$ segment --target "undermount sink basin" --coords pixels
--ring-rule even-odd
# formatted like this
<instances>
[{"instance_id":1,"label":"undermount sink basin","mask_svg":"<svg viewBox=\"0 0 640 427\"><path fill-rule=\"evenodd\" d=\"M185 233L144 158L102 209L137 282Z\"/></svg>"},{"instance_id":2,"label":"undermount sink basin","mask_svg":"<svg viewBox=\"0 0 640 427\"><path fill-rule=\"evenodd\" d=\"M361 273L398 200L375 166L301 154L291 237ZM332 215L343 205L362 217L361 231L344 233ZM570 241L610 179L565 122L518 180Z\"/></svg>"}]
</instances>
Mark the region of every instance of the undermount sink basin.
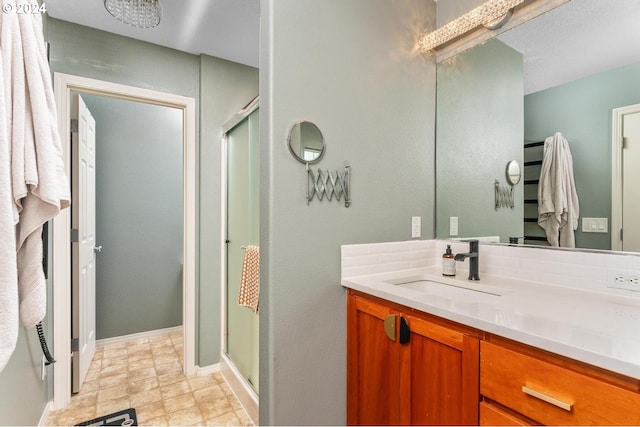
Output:
<instances>
[{"instance_id":1,"label":"undermount sink basin","mask_svg":"<svg viewBox=\"0 0 640 427\"><path fill-rule=\"evenodd\" d=\"M437 296L455 300L460 299L468 300L473 299L475 300L480 299L500 297L502 294L494 288L490 287L483 289L483 285L470 283L469 285L445 283L436 281L421 277L405 277L403 278L398 278L385 281L386 283L406 289L409 289L424 294Z\"/></svg>"}]
</instances>

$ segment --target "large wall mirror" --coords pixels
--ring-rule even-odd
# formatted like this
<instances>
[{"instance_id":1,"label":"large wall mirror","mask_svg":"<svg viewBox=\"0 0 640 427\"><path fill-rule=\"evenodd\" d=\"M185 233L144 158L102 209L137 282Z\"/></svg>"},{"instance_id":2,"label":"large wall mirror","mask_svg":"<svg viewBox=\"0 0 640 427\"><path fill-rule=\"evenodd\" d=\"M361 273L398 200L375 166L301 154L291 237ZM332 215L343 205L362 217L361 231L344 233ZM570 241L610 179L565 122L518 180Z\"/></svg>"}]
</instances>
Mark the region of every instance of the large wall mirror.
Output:
<instances>
[{"instance_id":1,"label":"large wall mirror","mask_svg":"<svg viewBox=\"0 0 640 427\"><path fill-rule=\"evenodd\" d=\"M542 158L542 146L524 149L525 143L542 141L560 131L570 143L576 187L580 205L580 218L575 240L577 248L614 249L640 253L640 239L627 235L632 225L623 221L625 239L622 247L615 244L620 231L615 220L618 202L612 199L612 184L621 179L625 188L625 206L640 202L640 179L624 179L612 166L613 113L615 109L640 104L640 3L636 0L617 0L613 2L598 0L572 0L491 40L440 62L437 67L436 234L438 238L450 239L449 217L458 217L459 237L500 236L500 242L508 242L509 237L544 236L544 231L534 222L526 222L525 218L537 218L537 187L526 183L539 176L540 166L526 163ZM515 209L495 211L491 184L503 174L505 162L513 159L523 165L523 179L515 188ZM600 219L596 226L587 225L593 232L582 232L584 218ZM640 164L631 164L627 155L623 162L625 170L640 169ZM634 214L625 211L624 218L632 218ZM604 230L600 220L607 220ZM640 123L640 107L637 116Z\"/></svg>"}]
</instances>

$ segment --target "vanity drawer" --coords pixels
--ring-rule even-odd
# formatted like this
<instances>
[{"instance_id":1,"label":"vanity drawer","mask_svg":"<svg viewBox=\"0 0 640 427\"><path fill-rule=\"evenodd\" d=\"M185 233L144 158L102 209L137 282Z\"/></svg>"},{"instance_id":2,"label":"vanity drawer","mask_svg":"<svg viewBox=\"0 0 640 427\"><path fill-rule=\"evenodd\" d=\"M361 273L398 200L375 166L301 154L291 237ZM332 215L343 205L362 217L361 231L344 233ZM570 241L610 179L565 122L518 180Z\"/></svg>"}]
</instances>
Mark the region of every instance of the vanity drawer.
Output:
<instances>
[{"instance_id":1,"label":"vanity drawer","mask_svg":"<svg viewBox=\"0 0 640 427\"><path fill-rule=\"evenodd\" d=\"M529 426L534 424L522 418L512 414L493 404L485 402L480 402L479 421L480 419L479 426Z\"/></svg>"},{"instance_id":2,"label":"vanity drawer","mask_svg":"<svg viewBox=\"0 0 640 427\"><path fill-rule=\"evenodd\" d=\"M484 341L481 345L480 386L481 394L527 417L548 425L640 425L640 394L619 387L537 358Z\"/></svg>"}]
</instances>

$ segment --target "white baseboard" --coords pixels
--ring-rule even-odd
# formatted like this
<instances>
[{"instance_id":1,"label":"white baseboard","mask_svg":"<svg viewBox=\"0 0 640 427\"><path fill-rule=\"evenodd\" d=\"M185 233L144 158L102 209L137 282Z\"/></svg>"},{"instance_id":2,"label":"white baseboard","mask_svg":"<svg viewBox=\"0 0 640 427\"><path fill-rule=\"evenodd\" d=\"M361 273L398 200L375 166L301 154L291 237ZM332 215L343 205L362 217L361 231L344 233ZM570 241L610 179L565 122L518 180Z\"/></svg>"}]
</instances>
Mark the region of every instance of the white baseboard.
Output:
<instances>
[{"instance_id":1,"label":"white baseboard","mask_svg":"<svg viewBox=\"0 0 640 427\"><path fill-rule=\"evenodd\" d=\"M127 335L122 336L96 340L96 345L97 347L129 341L148 338L156 336L174 333L183 332L183 325L175 327L160 329Z\"/></svg>"},{"instance_id":2,"label":"white baseboard","mask_svg":"<svg viewBox=\"0 0 640 427\"><path fill-rule=\"evenodd\" d=\"M45 407L38 423L38 426L44 426L48 425L46 423L49 416L53 409L53 401L49 401L45 406Z\"/></svg>"},{"instance_id":3,"label":"white baseboard","mask_svg":"<svg viewBox=\"0 0 640 427\"><path fill-rule=\"evenodd\" d=\"M220 363L215 363L217 364L210 365L203 367L197 366L196 369L196 375L201 376L206 376L215 373L220 372L221 368L220 367Z\"/></svg>"},{"instance_id":4,"label":"white baseboard","mask_svg":"<svg viewBox=\"0 0 640 427\"><path fill-rule=\"evenodd\" d=\"M220 368L220 372L232 391L238 399L255 425L259 426L259 398L257 394L238 370L232 360L223 353L221 356Z\"/></svg>"}]
</instances>

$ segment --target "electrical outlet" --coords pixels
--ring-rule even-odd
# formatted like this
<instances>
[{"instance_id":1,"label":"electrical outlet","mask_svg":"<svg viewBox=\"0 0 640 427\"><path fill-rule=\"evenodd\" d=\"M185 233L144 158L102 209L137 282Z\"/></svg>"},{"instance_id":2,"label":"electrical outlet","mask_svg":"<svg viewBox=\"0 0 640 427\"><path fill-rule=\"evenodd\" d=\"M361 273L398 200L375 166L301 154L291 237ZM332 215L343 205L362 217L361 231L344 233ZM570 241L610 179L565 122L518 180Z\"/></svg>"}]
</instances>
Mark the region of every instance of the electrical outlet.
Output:
<instances>
[{"instance_id":1,"label":"electrical outlet","mask_svg":"<svg viewBox=\"0 0 640 427\"><path fill-rule=\"evenodd\" d=\"M616 270L611 269L607 271L607 287L611 288L628 290L640 292L640 271L636 270L614 269Z\"/></svg>"},{"instance_id":2,"label":"electrical outlet","mask_svg":"<svg viewBox=\"0 0 640 427\"><path fill-rule=\"evenodd\" d=\"M608 233L608 218L586 218L582 217L582 232L589 233Z\"/></svg>"},{"instance_id":3,"label":"electrical outlet","mask_svg":"<svg viewBox=\"0 0 640 427\"><path fill-rule=\"evenodd\" d=\"M411 233L411 237L413 238L417 238L421 237L421 217L419 216L417 217L412 217L411 227L412 225Z\"/></svg>"}]
</instances>

